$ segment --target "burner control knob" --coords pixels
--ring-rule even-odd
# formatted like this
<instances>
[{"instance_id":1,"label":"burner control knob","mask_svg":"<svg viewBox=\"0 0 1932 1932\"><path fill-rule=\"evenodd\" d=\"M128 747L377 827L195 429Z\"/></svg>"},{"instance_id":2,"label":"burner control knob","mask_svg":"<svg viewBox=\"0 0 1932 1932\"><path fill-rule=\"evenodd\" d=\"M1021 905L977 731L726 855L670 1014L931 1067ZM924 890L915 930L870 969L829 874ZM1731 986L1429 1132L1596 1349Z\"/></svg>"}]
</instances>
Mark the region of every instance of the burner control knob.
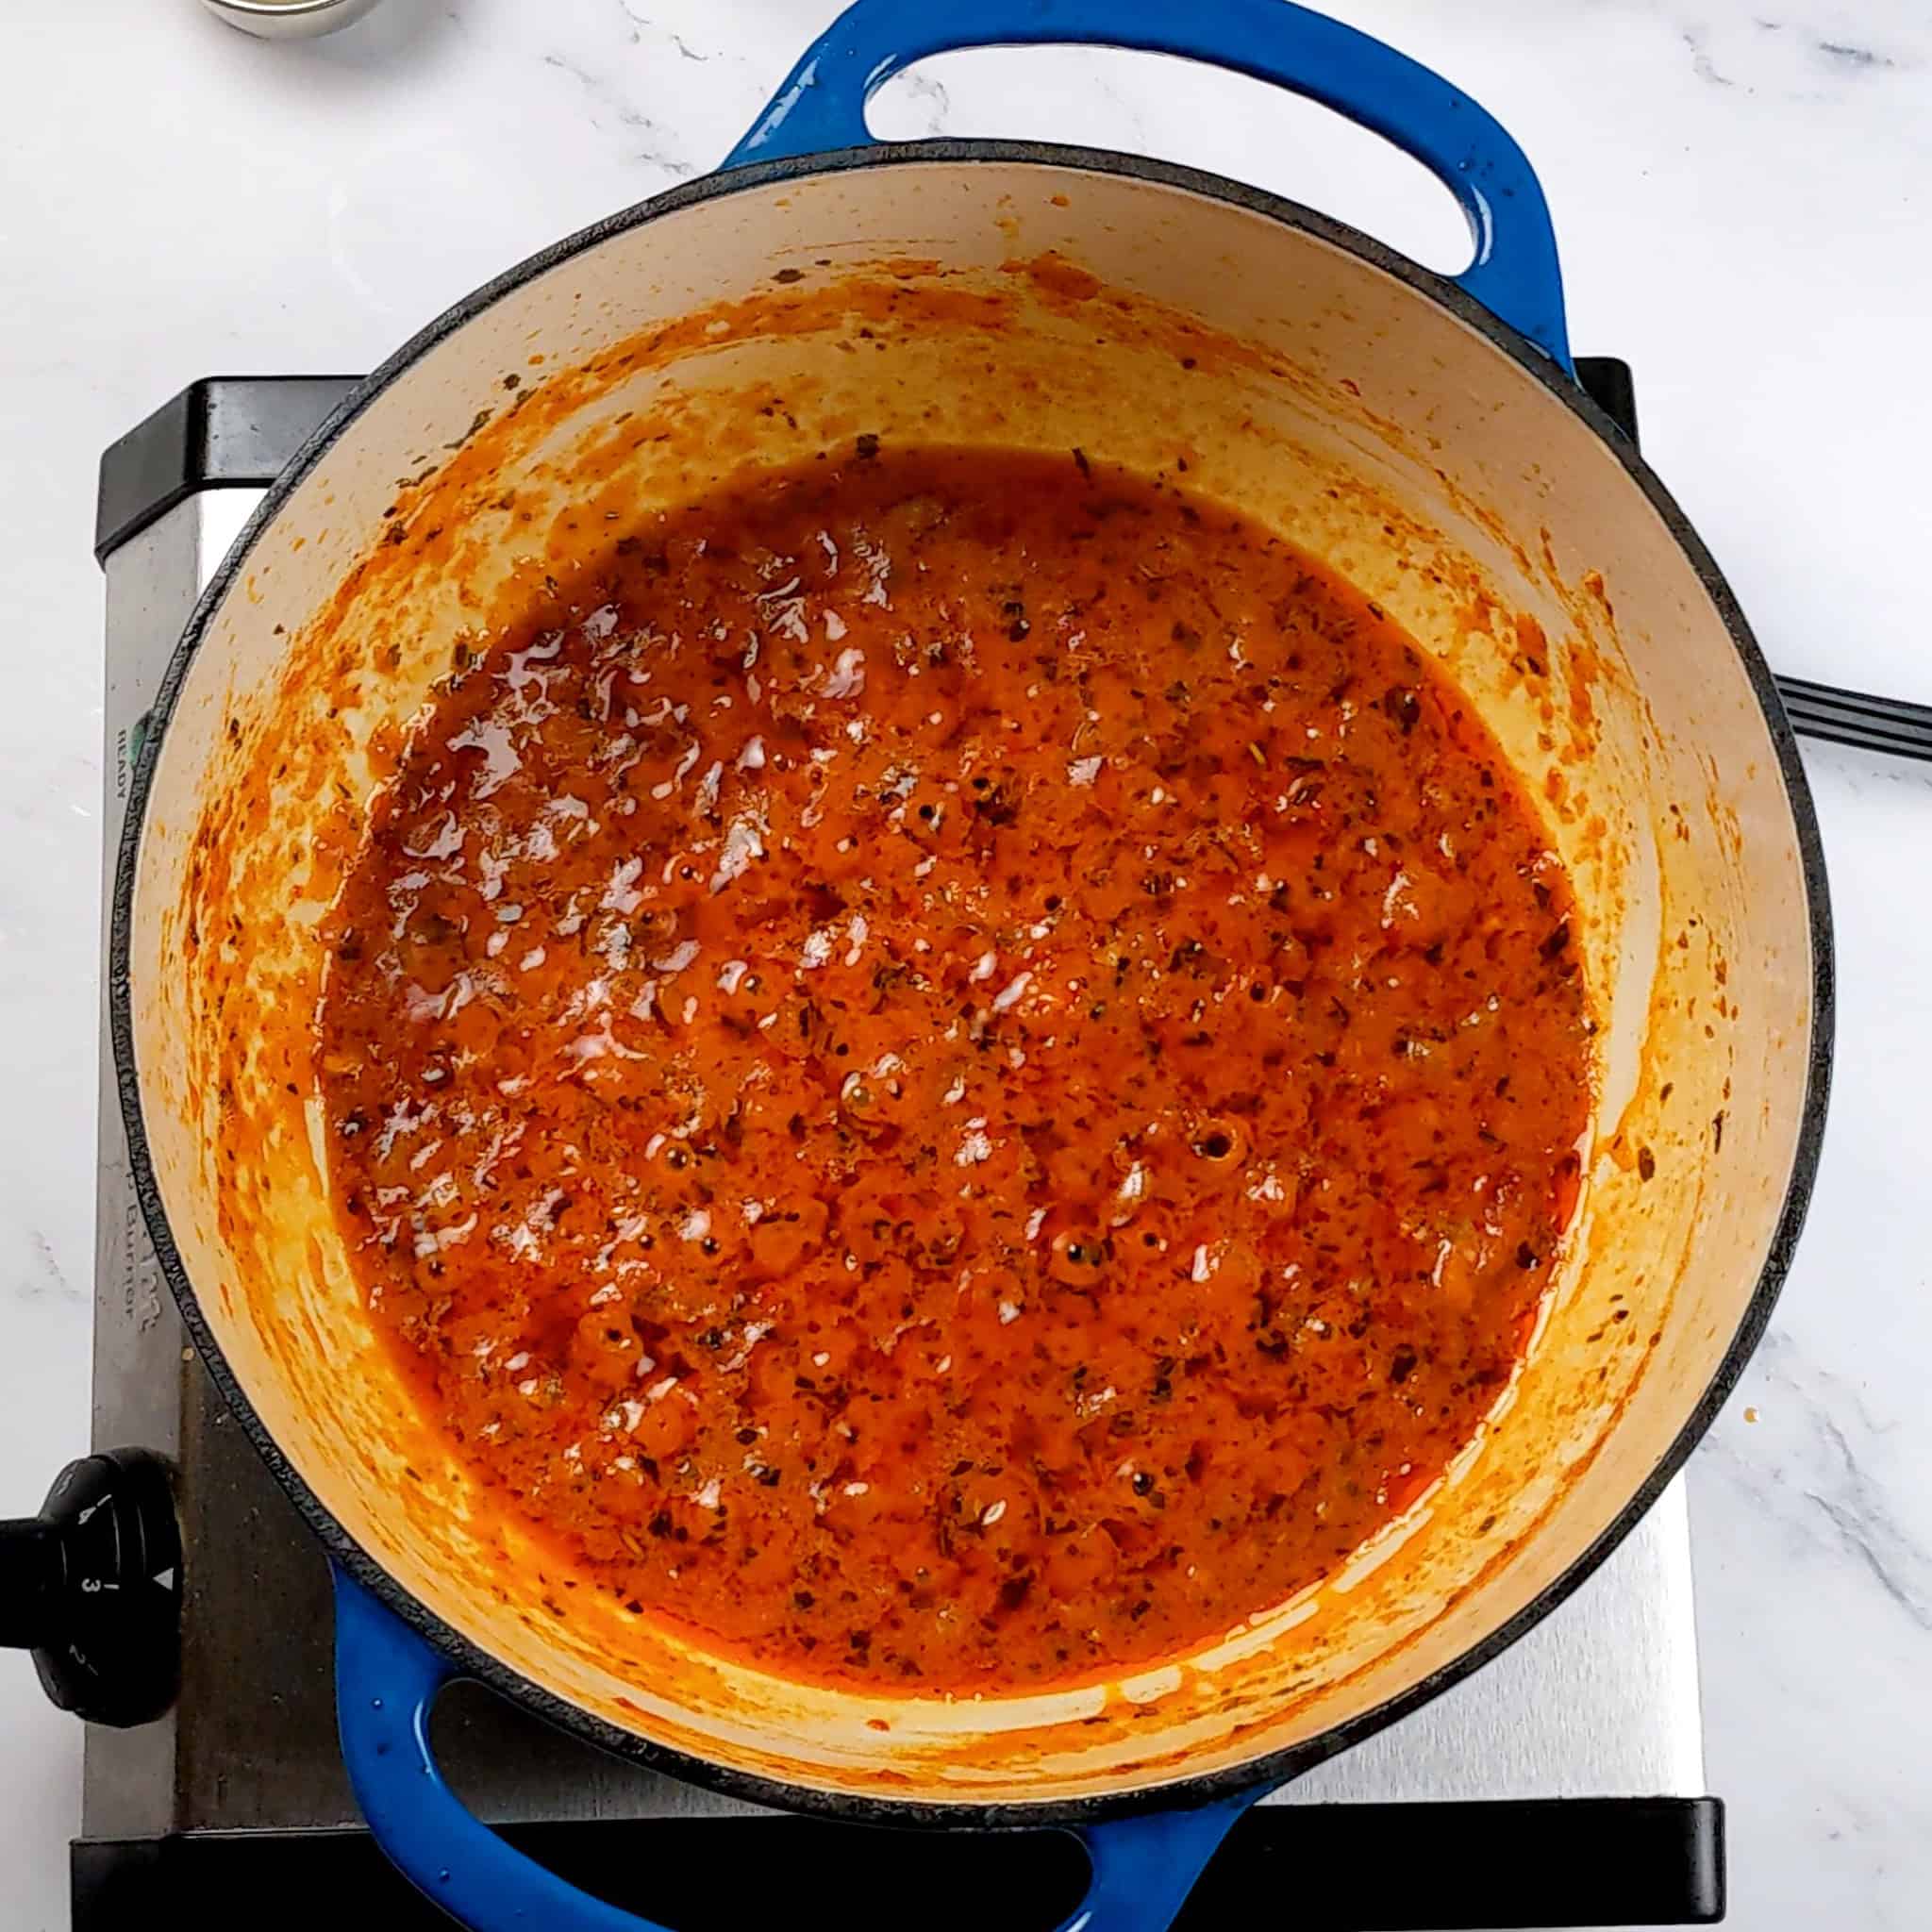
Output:
<instances>
[{"instance_id":1,"label":"burner control knob","mask_svg":"<svg viewBox=\"0 0 1932 1932\"><path fill-rule=\"evenodd\" d=\"M174 1700L178 1675L180 1542L169 1465L146 1450L116 1450L72 1462L56 1481L38 1518L0 1521L0 1645L31 1650L43 1686L56 1706L96 1723L123 1727L158 1717Z\"/></svg>"}]
</instances>

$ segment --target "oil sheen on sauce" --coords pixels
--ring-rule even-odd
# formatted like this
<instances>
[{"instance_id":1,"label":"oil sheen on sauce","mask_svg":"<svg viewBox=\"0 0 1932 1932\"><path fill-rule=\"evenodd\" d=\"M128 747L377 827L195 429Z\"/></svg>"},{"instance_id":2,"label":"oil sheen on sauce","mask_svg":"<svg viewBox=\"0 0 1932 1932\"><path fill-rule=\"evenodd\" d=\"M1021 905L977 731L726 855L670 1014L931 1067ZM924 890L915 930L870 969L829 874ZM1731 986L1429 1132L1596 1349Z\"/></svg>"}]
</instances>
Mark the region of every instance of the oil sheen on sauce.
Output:
<instances>
[{"instance_id":1,"label":"oil sheen on sauce","mask_svg":"<svg viewBox=\"0 0 1932 1932\"><path fill-rule=\"evenodd\" d=\"M1442 1470L1512 1373L1575 1195L1590 1031L1564 876L1487 730L1393 624L1307 557L1229 509L1072 457L876 446L852 448L640 524L517 631L462 652L411 741L332 922L321 1046L335 1197L378 1326L456 1453L583 1586L787 1675L913 1692L1040 1687L1143 1664L1198 1646L1332 1570Z\"/></svg>"}]
</instances>

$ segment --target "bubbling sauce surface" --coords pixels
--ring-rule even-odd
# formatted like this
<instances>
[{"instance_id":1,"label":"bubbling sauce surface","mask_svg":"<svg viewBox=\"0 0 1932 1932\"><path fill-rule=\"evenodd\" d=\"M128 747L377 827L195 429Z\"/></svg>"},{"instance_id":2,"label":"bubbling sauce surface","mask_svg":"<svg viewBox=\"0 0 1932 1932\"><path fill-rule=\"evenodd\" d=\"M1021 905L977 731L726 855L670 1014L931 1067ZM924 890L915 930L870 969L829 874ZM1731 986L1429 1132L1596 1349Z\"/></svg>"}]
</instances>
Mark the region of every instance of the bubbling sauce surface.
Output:
<instances>
[{"instance_id":1,"label":"bubbling sauce surface","mask_svg":"<svg viewBox=\"0 0 1932 1932\"><path fill-rule=\"evenodd\" d=\"M377 1326L454 1449L582 1586L788 1675L914 1693L1041 1687L1144 1664L1197 1647L1329 1572L1439 1474L1503 1389L1527 1339L1573 1204L1589 1100L1588 1021L1565 876L1486 727L1395 625L1312 559L1233 511L1077 458L987 450L892 450L858 448L640 523L598 571L457 664L413 735L332 921L320 1045L334 1194Z\"/></svg>"}]
</instances>

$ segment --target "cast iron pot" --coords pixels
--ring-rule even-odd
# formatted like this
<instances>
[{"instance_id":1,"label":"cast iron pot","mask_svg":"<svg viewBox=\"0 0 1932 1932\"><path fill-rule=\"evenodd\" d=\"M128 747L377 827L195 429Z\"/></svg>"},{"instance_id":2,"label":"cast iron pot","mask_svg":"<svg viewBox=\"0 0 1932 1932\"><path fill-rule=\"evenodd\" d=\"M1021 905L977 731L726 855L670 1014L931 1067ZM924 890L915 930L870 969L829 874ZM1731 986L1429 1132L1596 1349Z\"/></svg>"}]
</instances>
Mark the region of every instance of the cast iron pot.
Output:
<instances>
[{"instance_id":1,"label":"cast iron pot","mask_svg":"<svg viewBox=\"0 0 1932 1932\"><path fill-rule=\"evenodd\" d=\"M981 0L972 8L860 0L808 53L726 167L558 244L458 305L359 386L272 490L201 602L170 669L138 769L115 904L110 988L121 1093L151 1233L192 1332L239 1416L335 1559L342 1748L370 1826L408 1876L476 1932L640 1923L559 1883L469 1817L435 1771L426 1713L441 1685L467 1674L608 1751L776 1807L905 1825L1077 1827L1094 1870L1076 1924L1164 1926L1229 1824L1255 1796L1418 1707L1528 1629L1605 1557L1687 1457L1761 1332L1799 1226L1824 1126L1831 969L1820 846L1796 753L1763 661L1710 557L1636 452L1574 383L1548 214L1521 151L1470 99L1381 43L1276 0ZM794 461L857 435L1085 450L1238 504L1338 567L1440 657L1527 779L1579 894L1576 945L1601 1024L1578 1219L1524 1367L1443 1478L1338 1574L1174 1663L1052 1692L955 1701L878 1697L780 1680L579 1593L561 1616L539 1566L416 1413L366 1317L328 1196L310 1027L323 965L315 926L353 858L395 743L459 645L513 615L529 581L608 541L602 507L672 504L751 465ZM1197 172L1078 148L986 142L874 144L864 101L896 66L949 47L1017 42L1125 44L1220 63L1324 101L1406 147L1457 193L1475 235L1474 265L1445 280L1304 208Z\"/></svg>"}]
</instances>

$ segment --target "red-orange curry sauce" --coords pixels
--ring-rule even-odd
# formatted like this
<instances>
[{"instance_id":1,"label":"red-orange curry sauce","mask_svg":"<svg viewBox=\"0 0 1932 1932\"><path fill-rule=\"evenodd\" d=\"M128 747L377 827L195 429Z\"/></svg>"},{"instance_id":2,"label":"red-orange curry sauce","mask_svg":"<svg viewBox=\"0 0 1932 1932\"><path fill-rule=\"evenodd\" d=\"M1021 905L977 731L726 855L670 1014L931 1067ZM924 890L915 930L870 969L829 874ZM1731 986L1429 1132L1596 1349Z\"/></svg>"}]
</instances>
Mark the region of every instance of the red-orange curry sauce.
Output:
<instances>
[{"instance_id":1,"label":"red-orange curry sauce","mask_svg":"<svg viewBox=\"0 0 1932 1932\"><path fill-rule=\"evenodd\" d=\"M333 921L321 1051L335 1193L376 1322L457 1451L585 1584L785 1674L920 1692L1065 1682L1193 1648L1328 1572L1439 1474L1512 1374L1573 1203L1589 1093L1588 1023L1565 877L1487 729L1390 621L1305 555L1226 508L1069 457L858 447L637 525L601 572L455 666L408 750Z\"/></svg>"}]
</instances>

